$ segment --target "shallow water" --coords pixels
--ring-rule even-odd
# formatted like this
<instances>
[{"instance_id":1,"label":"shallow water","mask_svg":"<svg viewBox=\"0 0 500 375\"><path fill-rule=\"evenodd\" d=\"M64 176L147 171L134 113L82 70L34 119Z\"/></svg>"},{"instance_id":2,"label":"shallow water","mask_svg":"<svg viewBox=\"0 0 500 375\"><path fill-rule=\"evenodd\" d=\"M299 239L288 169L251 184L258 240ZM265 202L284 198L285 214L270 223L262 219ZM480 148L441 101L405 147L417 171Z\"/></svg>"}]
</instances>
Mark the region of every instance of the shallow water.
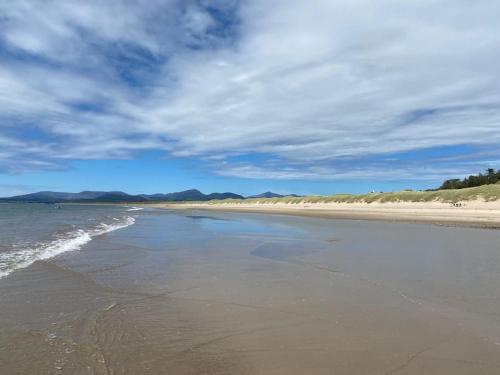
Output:
<instances>
[{"instance_id":1,"label":"shallow water","mask_svg":"<svg viewBox=\"0 0 500 375\"><path fill-rule=\"evenodd\" d=\"M132 212L119 208L124 215L135 214L135 225L94 237L78 251L39 261L0 280L0 374L368 374L497 374L500 370L500 231L409 224L332 220L255 214L186 212L146 210Z\"/></svg>"},{"instance_id":2,"label":"shallow water","mask_svg":"<svg viewBox=\"0 0 500 375\"><path fill-rule=\"evenodd\" d=\"M48 259L65 252L77 250L96 236L134 224L134 217L128 212L134 208L111 206L103 206L43 204L33 204L11 203L9 204L0 204L0 278L5 276L18 269L24 268L39 260Z\"/></svg>"}]
</instances>

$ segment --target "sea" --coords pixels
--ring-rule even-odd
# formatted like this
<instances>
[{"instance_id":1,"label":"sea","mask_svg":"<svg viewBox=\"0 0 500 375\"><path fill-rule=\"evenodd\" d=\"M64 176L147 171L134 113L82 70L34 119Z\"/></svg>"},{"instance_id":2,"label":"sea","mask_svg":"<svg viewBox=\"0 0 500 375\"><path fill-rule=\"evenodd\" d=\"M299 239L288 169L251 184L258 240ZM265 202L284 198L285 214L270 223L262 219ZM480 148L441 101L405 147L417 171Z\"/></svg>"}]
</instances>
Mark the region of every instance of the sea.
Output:
<instances>
[{"instance_id":1,"label":"sea","mask_svg":"<svg viewBox=\"0 0 500 375\"><path fill-rule=\"evenodd\" d=\"M133 225L135 221L134 213L142 208L105 205L60 204L17 203L0 203L0 279L19 269L27 267L36 261L49 259L65 252L76 251L97 236Z\"/></svg>"}]
</instances>

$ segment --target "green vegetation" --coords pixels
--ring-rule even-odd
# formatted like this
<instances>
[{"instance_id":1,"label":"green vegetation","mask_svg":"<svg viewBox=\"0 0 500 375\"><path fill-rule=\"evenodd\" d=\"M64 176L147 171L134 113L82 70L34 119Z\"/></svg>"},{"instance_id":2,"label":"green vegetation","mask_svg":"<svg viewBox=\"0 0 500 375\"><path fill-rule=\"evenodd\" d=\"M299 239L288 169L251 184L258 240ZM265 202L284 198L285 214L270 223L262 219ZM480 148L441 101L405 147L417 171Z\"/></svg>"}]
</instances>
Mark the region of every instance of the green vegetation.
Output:
<instances>
[{"instance_id":1,"label":"green vegetation","mask_svg":"<svg viewBox=\"0 0 500 375\"><path fill-rule=\"evenodd\" d=\"M445 180L440 189L460 189L473 187L485 185L490 184L495 184L500 182L500 170L496 171L492 168L486 169L486 174L479 173L478 175L472 175L463 179L464 180L456 179Z\"/></svg>"},{"instance_id":2,"label":"green vegetation","mask_svg":"<svg viewBox=\"0 0 500 375\"><path fill-rule=\"evenodd\" d=\"M486 201L495 201L500 199L500 183L469 188L428 191L418 191L406 190L398 192L372 193L358 195L350 194L340 194L329 196L315 196L293 197L271 198L237 199L215 200L202 203L209 204L232 203L239 204L264 203L270 204L283 203L293 204L308 203L351 203L362 202L366 203L379 202L443 202L452 203L477 199L483 199Z\"/></svg>"}]
</instances>

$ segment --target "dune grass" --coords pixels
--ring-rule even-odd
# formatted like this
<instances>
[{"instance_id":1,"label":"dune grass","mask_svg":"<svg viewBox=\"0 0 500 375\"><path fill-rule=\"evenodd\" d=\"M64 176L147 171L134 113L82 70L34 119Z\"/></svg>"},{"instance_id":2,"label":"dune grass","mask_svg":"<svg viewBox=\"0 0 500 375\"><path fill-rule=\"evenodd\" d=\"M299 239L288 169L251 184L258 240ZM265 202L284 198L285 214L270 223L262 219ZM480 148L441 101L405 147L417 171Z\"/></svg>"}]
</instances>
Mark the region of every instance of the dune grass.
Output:
<instances>
[{"instance_id":1,"label":"dune grass","mask_svg":"<svg viewBox=\"0 0 500 375\"><path fill-rule=\"evenodd\" d=\"M453 203L478 199L483 199L486 201L495 201L500 199L500 183L487 185L470 188L429 191L416 191L408 190L396 192L390 192L372 193L356 195L352 194L339 194L328 196L313 196L293 197L271 198L234 199L218 200L214 200L206 202L185 202L190 203L218 204L222 203L233 204L249 204L253 203L262 204L268 204L285 203L289 204L312 203L351 203L362 202L366 203L379 202L438 202Z\"/></svg>"}]
</instances>

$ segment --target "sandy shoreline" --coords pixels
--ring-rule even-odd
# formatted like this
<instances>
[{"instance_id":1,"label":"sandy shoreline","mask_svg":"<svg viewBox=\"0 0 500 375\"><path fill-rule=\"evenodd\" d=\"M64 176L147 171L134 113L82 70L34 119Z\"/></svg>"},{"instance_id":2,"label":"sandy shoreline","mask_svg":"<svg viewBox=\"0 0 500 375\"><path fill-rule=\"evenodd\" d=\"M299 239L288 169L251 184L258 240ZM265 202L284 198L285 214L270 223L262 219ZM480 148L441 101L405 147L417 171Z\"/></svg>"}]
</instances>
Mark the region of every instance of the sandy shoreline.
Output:
<instances>
[{"instance_id":1,"label":"sandy shoreline","mask_svg":"<svg viewBox=\"0 0 500 375\"><path fill-rule=\"evenodd\" d=\"M488 202L477 200L464 202L458 207L449 203L433 202L364 203L303 203L299 204L281 203L170 203L149 204L145 206L157 208L182 210L187 209L194 209L235 212L247 212L302 216L337 219L374 220L394 221L437 224L489 228L500 228L500 201Z\"/></svg>"},{"instance_id":2,"label":"sandy shoreline","mask_svg":"<svg viewBox=\"0 0 500 375\"><path fill-rule=\"evenodd\" d=\"M353 375L376 374L437 375L498 374L500 367L500 326L498 322L500 284L498 246L500 235L499 231L364 221L335 221L293 216L194 210L138 210L135 225L96 237L80 250L35 263L0 280L0 352L1 374L40 375L174 374L179 375L331 375Z\"/></svg>"}]
</instances>

